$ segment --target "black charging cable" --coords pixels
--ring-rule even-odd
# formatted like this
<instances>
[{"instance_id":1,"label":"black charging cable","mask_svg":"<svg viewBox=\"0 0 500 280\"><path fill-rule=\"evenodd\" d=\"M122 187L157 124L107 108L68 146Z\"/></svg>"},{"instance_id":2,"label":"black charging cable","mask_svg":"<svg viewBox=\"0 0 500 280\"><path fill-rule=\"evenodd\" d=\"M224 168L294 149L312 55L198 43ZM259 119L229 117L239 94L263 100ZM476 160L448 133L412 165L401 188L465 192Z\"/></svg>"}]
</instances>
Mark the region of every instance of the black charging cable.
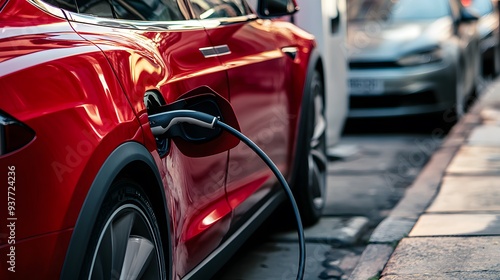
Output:
<instances>
[{"instance_id":1,"label":"black charging cable","mask_svg":"<svg viewBox=\"0 0 500 280\"><path fill-rule=\"evenodd\" d=\"M305 241L303 227L298 207L291 190L286 180L274 163L253 141L237 130L221 121L216 117L205 113L191 110L174 110L149 116L152 131L155 136L161 136L168 132L170 128L181 123L187 123L213 129L218 126L238 138L254 151L268 166L277 178L291 203L297 224L297 230L299 242L299 262L297 280L302 280L305 272Z\"/></svg>"},{"instance_id":2,"label":"black charging cable","mask_svg":"<svg viewBox=\"0 0 500 280\"><path fill-rule=\"evenodd\" d=\"M238 138L253 150L268 166L272 170L274 174L278 179L282 186L292 206L295 216L297 224L299 244L299 265L298 269L297 280L302 280L304 275L305 265L305 244L303 227L300 215L297 204L295 200L292 192L287 182L279 170L271 159L252 141L247 137L237 130L226 124L220 121L216 121L215 125L216 125L222 128Z\"/></svg>"}]
</instances>

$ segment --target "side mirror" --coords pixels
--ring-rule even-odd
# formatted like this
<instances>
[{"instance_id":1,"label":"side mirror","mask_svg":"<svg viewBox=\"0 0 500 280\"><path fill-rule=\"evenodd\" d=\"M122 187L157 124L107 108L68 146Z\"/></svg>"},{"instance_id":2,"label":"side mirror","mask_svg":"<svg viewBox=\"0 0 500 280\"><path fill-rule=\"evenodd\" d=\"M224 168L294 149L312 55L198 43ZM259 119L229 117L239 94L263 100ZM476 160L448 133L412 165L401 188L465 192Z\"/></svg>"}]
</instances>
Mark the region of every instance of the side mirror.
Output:
<instances>
[{"instance_id":1,"label":"side mirror","mask_svg":"<svg viewBox=\"0 0 500 280\"><path fill-rule=\"evenodd\" d=\"M218 118L225 123L239 131L239 125L231 105L227 100L208 87L202 86L186 93L180 96L178 100L170 104L157 107L148 110L150 122L159 122L155 124L164 128L168 126L168 132L158 135L153 131L156 137L157 143L164 143L166 138L170 138L184 155L191 157L202 157L217 154L228 150L235 147L239 143L239 139L217 127L215 128L209 128L180 121L173 121L169 120L167 125L162 123L167 112L172 116L177 112L188 110L205 113Z\"/></svg>"},{"instance_id":2,"label":"side mirror","mask_svg":"<svg viewBox=\"0 0 500 280\"><path fill-rule=\"evenodd\" d=\"M258 15L263 18L272 18L284 16L291 15L297 12L299 8L294 0L259 0L257 10Z\"/></svg>"}]
</instances>

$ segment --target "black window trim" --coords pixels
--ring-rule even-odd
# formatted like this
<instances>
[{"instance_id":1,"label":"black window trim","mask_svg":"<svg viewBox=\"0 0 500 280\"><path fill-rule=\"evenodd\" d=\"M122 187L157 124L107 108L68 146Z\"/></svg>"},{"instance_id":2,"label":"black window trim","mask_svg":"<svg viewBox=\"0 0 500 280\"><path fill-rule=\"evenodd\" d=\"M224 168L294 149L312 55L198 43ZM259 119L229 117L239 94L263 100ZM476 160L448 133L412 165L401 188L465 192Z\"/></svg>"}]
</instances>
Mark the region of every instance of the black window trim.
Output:
<instances>
[{"instance_id":1,"label":"black window trim","mask_svg":"<svg viewBox=\"0 0 500 280\"><path fill-rule=\"evenodd\" d=\"M131 29L145 31L150 31L169 30L173 31L190 30L199 30L204 29L204 25L198 20L191 19L175 21L152 21L130 20L97 17L92 15L84 14L80 14L68 11L62 10L66 15L69 21L116 28Z\"/></svg>"},{"instance_id":2,"label":"black window trim","mask_svg":"<svg viewBox=\"0 0 500 280\"><path fill-rule=\"evenodd\" d=\"M139 13L134 13L135 9L135 8L127 3L123 0L106 0L109 4L111 8L113 15L113 19L118 19L116 15L115 9L112 2L113 1L119 2L121 5L123 7L132 13L139 17L143 16ZM184 19L180 20L175 20L178 21L182 21L194 19L192 14L190 11L189 7L186 6L186 4L185 0L176 0L177 3L179 7L180 11L185 17ZM153 20L143 19L139 20L133 19L135 21L159 22L161 22L158 20ZM186 15L182 12L184 9L187 13ZM161 1L163 0L159 0L157 1Z\"/></svg>"},{"instance_id":3,"label":"black window trim","mask_svg":"<svg viewBox=\"0 0 500 280\"><path fill-rule=\"evenodd\" d=\"M148 31L169 30L173 31L190 30L203 30L207 26L221 25L218 23L214 23L210 24L204 23L197 19L193 19L192 14L188 15L188 19L176 21L150 21L128 20L100 17L89 14L82 14L66 10L45 2L42 0L28 0L29 3L42 10L57 17L70 21L108 27ZM189 7L185 7L188 13L191 13ZM185 4L185 1L178 1Z\"/></svg>"}]
</instances>

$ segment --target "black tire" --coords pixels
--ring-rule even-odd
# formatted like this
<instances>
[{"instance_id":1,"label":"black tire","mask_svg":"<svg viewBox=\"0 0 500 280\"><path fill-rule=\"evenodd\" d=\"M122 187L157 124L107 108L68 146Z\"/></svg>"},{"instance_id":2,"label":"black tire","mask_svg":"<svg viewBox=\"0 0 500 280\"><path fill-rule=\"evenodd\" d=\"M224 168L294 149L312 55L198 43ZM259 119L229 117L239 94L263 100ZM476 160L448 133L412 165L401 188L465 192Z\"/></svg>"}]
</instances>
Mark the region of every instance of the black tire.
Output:
<instances>
[{"instance_id":1,"label":"black tire","mask_svg":"<svg viewBox=\"0 0 500 280\"><path fill-rule=\"evenodd\" d=\"M88 249L85 256L84 268L85 274L80 279L121 279L121 275L125 279L166 279L167 274L160 232L153 209L149 200L138 184L128 180L121 180L113 184L100 210L98 220L94 227Z\"/></svg>"},{"instance_id":2,"label":"black tire","mask_svg":"<svg viewBox=\"0 0 500 280\"><path fill-rule=\"evenodd\" d=\"M311 225L317 222L320 218L325 205L326 195L326 177L327 169L326 146L326 117L323 80L319 72L315 70L312 75L308 88L310 96L308 104L303 104L304 108L309 111L303 115L306 117L305 134L302 135L304 145L301 153L295 189L295 198L299 207L302 219L304 225Z\"/></svg>"}]
</instances>

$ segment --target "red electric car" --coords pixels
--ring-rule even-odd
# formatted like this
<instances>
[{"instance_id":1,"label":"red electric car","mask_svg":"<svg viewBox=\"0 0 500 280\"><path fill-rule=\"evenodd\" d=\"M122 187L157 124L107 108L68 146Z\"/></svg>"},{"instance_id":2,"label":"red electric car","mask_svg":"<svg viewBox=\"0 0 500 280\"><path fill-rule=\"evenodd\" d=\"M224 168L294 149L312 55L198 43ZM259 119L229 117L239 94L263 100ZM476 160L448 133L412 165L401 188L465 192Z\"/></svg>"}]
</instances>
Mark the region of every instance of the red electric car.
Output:
<instances>
[{"instance_id":1,"label":"red electric car","mask_svg":"<svg viewBox=\"0 0 500 280\"><path fill-rule=\"evenodd\" d=\"M319 218L324 203L325 177L325 122L322 62L316 51L314 38L290 23L271 19L292 14L298 9L292 0L260 0L257 11L253 11L244 0L0 0L0 152L1 204L0 226L1 279L208 279L250 234L286 198L271 171L249 148L223 133L207 138L203 132L187 125L181 127L186 139L153 137L148 116L163 110L189 109L223 116L228 109L237 117L234 125L261 147L272 159L291 183L304 222L311 224ZM218 110L221 100L231 106Z\"/></svg>"}]
</instances>

